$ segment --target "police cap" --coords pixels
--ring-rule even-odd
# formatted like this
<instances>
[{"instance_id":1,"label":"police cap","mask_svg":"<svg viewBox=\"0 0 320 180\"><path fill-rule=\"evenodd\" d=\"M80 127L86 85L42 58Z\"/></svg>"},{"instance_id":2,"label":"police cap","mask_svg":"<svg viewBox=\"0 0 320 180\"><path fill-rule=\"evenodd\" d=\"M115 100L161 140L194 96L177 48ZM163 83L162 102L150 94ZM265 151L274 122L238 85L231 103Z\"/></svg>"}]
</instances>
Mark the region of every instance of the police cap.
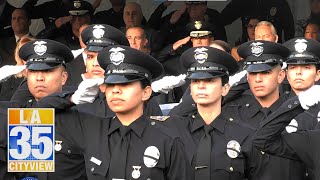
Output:
<instances>
[{"instance_id":1,"label":"police cap","mask_svg":"<svg viewBox=\"0 0 320 180\"><path fill-rule=\"evenodd\" d=\"M186 29L187 27L188 32L190 32L190 37L197 38L209 35L214 31L213 25L205 21L194 21L196 22L192 22L188 24L187 23Z\"/></svg>"},{"instance_id":2,"label":"police cap","mask_svg":"<svg viewBox=\"0 0 320 180\"><path fill-rule=\"evenodd\" d=\"M105 84L118 84L131 82L146 79L150 81L155 78L161 76L164 70L162 66L156 59L149 55L141 51L129 47L127 46L118 45L114 46L110 46L100 51L97 58L100 66L105 70Z\"/></svg>"},{"instance_id":3,"label":"police cap","mask_svg":"<svg viewBox=\"0 0 320 180\"><path fill-rule=\"evenodd\" d=\"M70 49L66 46L58 42L52 40L46 39L39 39L37 40L31 41L22 46L19 51L19 55L21 59L26 60L27 69L36 70L45 70L52 69L58 66L63 65L73 60L75 58L74 57Z\"/></svg>"},{"instance_id":4,"label":"police cap","mask_svg":"<svg viewBox=\"0 0 320 180\"><path fill-rule=\"evenodd\" d=\"M188 69L188 79L208 79L216 77L233 75L239 68L238 64L234 58L230 54L218 49L210 47L195 47L187 50L181 55L180 60L185 68Z\"/></svg>"},{"instance_id":5,"label":"police cap","mask_svg":"<svg viewBox=\"0 0 320 180\"><path fill-rule=\"evenodd\" d=\"M93 8L91 4L91 3L88 2L83 0L75 0L72 5L69 11L69 14L73 16L81 16L87 14L88 14L92 15L94 12Z\"/></svg>"},{"instance_id":6,"label":"police cap","mask_svg":"<svg viewBox=\"0 0 320 180\"><path fill-rule=\"evenodd\" d=\"M87 45L86 49L89 51L96 51L96 52L100 51L105 47L106 47L114 45L124 45L129 46L129 43L124 33L123 33L119 30L118 29L108 25L102 24L94 24L87 27L82 31L81 35L82 41Z\"/></svg>"},{"instance_id":7,"label":"police cap","mask_svg":"<svg viewBox=\"0 0 320 180\"><path fill-rule=\"evenodd\" d=\"M287 59L286 62L288 64L319 64L320 62L319 57L320 59L320 43L317 41L309 39L301 38L302 37L298 38L295 38L288 41L284 43L284 47L285 46L290 49L291 53Z\"/></svg>"},{"instance_id":8,"label":"police cap","mask_svg":"<svg viewBox=\"0 0 320 180\"><path fill-rule=\"evenodd\" d=\"M238 48L238 53L241 57L245 59L245 64L244 69L245 69L249 72L260 72L267 71L273 68L277 65L281 65L289 54L290 54L290 50L282 45L278 43L268 41L264 41L260 40L258 41L250 41L243 44Z\"/></svg>"}]
</instances>

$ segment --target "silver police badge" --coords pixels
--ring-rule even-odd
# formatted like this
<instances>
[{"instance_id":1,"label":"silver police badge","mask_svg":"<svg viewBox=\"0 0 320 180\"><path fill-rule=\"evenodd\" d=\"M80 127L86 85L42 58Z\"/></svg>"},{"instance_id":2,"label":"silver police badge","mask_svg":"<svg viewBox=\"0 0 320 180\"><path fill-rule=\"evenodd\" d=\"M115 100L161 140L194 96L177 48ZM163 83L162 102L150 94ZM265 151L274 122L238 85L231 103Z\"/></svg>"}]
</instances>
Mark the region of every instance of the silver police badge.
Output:
<instances>
[{"instance_id":1,"label":"silver police badge","mask_svg":"<svg viewBox=\"0 0 320 180\"><path fill-rule=\"evenodd\" d=\"M102 29L105 28L104 26L100 25L96 25L92 28L94 28L93 32L92 32L94 37L98 39L102 38L104 35L105 31Z\"/></svg>"},{"instance_id":2,"label":"silver police badge","mask_svg":"<svg viewBox=\"0 0 320 180\"><path fill-rule=\"evenodd\" d=\"M133 167L132 176L133 179L138 179L140 177L141 173L140 172L141 166L131 166Z\"/></svg>"},{"instance_id":3,"label":"silver police badge","mask_svg":"<svg viewBox=\"0 0 320 180\"><path fill-rule=\"evenodd\" d=\"M80 8L81 6L81 2L79 1L74 1L74 4L73 4L75 8Z\"/></svg>"},{"instance_id":4,"label":"silver police badge","mask_svg":"<svg viewBox=\"0 0 320 180\"><path fill-rule=\"evenodd\" d=\"M229 157L234 159L234 158L238 157L241 151L241 147L239 143L235 140L232 140L228 142L227 147L227 153Z\"/></svg>"},{"instance_id":5,"label":"silver police badge","mask_svg":"<svg viewBox=\"0 0 320 180\"><path fill-rule=\"evenodd\" d=\"M194 25L197 30L201 29L202 25L201 21L195 21L195 24Z\"/></svg>"},{"instance_id":6,"label":"silver police badge","mask_svg":"<svg viewBox=\"0 0 320 180\"><path fill-rule=\"evenodd\" d=\"M62 148L62 144L61 146L62 142L63 141L55 141L55 146L54 147L55 151L60 151Z\"/></svg>"},{"instance_id":7,"label":"silver police badge","mask_svg":"<svg viewBox=\"0 0 320 180\"><path fill-rule=\"evenodd\" d=\"M120 51L122 51L126 50L120 47L116 47L118 48L113 48L108 51L113 53L110 54L110 58L111 62L115 65L118 65L122 63L125 58L125 55Z\"/></svg>"},{"instance_id":8,"label":"silver police badge","mask_svg":"<svg viewBox=\"0 0 320 180\"><path fill-rule=\"evenodd\" d=\"M145 166L149 168L153 168L158 162L160 157L160 153L157 147L153 146L149 146L148 149L147 147L144 153L143 159Z\"/></svg>"},{"instance_id":9,"label":"silver police badge","mask_svg":"<svg viewBox=\"0 0 320 180\"><path fill-rule=\"evenodd\" d=\"M253 46L251 48L251 52L254 56L258 57L262 54L263 54L264 49L261 45L264 43L258 42L254 43L253 43L249 46Z\"/></svg>"},{"instance_id":10,"label":"silver police badge","mask_svg":"<svg viewBox=\"0 0 320 180\"><path fill-rule=\"evenodd\" d=\"M45 44L48 42L42 41L37 41L33 44L35 44L34 50L36 54L39 54L37 55L41 56L46 53L47 49L47 46L43 44Z\"/></svg>"},{"instance_id":11,"label":"silver police badge","mask_svg":"<svg viewBox=\"0 0 320 180\"><path fill-rule=\"evenodd\" d=\"M301 53L305 52L307 48L307 44L305 43L308 42L304 39L298 39L295 41L296 43L294 46L296 51L300 53Z\"/></svg>"},{"instance_id":12,"label":"silver police badge","mask_svg":"<svg viewBox=\"0 0 320 180\"><path fill-rule=\"evenodd\" d=\"M208 50L209 49L205 48L201 47L203 48L199 48L195 49L194 53L195 51L194 57L196 61L197 59L198 63L202 64L203 63L207 60L208 56L207 52L203 52Z\"/></svg>"},{"instance_id":13,"label":"silver police badge","mask_svg":"<svg viewBox=\"0 0 320 180\"><path fill-rule=\"evenodd\" d=\"M298 128L298 122L294 119L292 119L290 123L288 123L290 124L286 126L286 131L289 133L296 132Z\"/></svg>"}]
</instances>

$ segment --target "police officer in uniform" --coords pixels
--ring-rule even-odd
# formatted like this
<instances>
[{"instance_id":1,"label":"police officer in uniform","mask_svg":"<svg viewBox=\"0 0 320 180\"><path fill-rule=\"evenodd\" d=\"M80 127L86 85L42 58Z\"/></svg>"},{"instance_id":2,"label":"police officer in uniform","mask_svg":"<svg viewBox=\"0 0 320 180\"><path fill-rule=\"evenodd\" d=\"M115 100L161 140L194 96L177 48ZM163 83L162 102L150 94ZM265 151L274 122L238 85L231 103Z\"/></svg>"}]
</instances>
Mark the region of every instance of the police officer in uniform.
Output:
<instances>
[{"instance_id":1,"label":"police officer in uniform","mask_svg":"<svg viewBox=\"0 0 320 180\"><path fill-rule=\"evenodd\" d=\"M62 89L62 85L66 82L67 78L67 73L65 70L65 64L69 62L74 58L69 48L62 44L55 41L44 39L40 39L29 42L22 46L19 52L19 56L27 61L27 70L28 68L27 79L28 87L31 93L35 99L27 101L23 104L19 103L9 103L5 106L1 106L5 113L1 113L1 116L3 116L1 123L1 129L4 129L0 137L5 138L0 140L0 147L7 148L7 139L6 128L7 124L6 117L6 111L3 109L9 107L29 108L54 107L56 102L50 100L52 106L43 104L41 100L47 97L53 93L60 92ZM0 177L1 179L5 179L7 174L10 178L10 176L14 176L19 179L25 177L36 177L39 179L47 179L47 173L4 173L5 177ZM60 166L56 165L56 172L62 173L66 170L70 170L64 166ZM2 172L2 168L6 168L6 166L0 166ZM58 159L60 155L56 155L56 159ZM65 96L62 93L61 96Z\"/></svg>"},{"instance_id":2,"label":"police officer in uniform","mask_svg":"<svg viewBox=\"0 0 320 180\"><path fill-rule=\"evenodd\" d=\"M305 109L307 109L314 104L319 102L319 96L320 88L317 84L306 91L301 93L297 96L292 98L286 102L273 114L264 122L261 125L257 132L253 141L253 145L257 148L264 152L287 158L291 159L295 159L300 161L304 163L309 169L309 175L311 179L318 180L320 179L320 164L319 155L320 147L318 142L320 137L320 130L313 130L300 131L292 133L286 134L282 134L286 126L290 123L292 119L303 111L301 106Z\"/></svg>"},{"instance_id":3,"label":"police officer in uniform","mask_svg":"<svg viewBox=\"0 0 320 180\"><path fill-rule=\"evenodd\" d=\"M126 46L119 46L118 45L108 47L99 52L98 59L100 66L105 70L106 100L110 108L116 116L112 118L98 117L86 113L74 111L64 113L62 117L56 120L63 124L62 129L62 135L76 146L80 148L85 158L86 168L88 179L178 179L189 179L189 170L182 143L172 130L163 127L158 121L146 116L143 110L144 103L150 98L152 91L150 85L151 79L159 76L163 73L163 69L160 63L150 56L142 52ZM72 94L71 100L75 99Z\"/></svg>"},{"instance_id":4,"label":"police officer in uniform","mask_svg":"<svg viewBox=\"0 0 320 180\"><path fill-rule=\"evenodd\" d=\"M247 78L250 89L246 91L238 98L228 103L224 106L224 110L228 113L228 118L238 120L255 128L258 128L261 123L272 113L276 111L287 99L287 95L280 95L279 87L285 77L285 72L281 68L282 63L290 53L289 49L280 44L272 42L259 40L261 41L251 41L243 44L239 47L238 52L241 57L245 58L245 68L247 71ZM305 169L301 163L297 161L292 161L288 159L272 156L260 151L259 156L256 160L257 166L256 176L260 179L269 179L271 176L276 179L302 179L305 173Z\"/></svg>"},{"instance_id":5,"label":"police officer in uniform","mask_svg":"<svg viewBox=\"0 0 320 180\"><path fill-rule=\"evenodd\" d=\"M254 171L254 165L253 161L256 153L252 147L251 138L255 130L232 120L227 119L221 107L222 99L228 92L229 88L228 81L229 76L235 73L238 69L237 63L231 55L218 49L209 47L198 47L196 48L191 48L183 53L181 57L184 67L188 69L188 77L191 81L190 88L192 97L195 102L197 107L197 111L190 113L187 118L181 118L177 120L167 120L166 125L175 127L179 133L185 145L189 161L193 169L193 178L197 180L214 179L238 179L251 178Z\"/></svg>"}]
</instances>

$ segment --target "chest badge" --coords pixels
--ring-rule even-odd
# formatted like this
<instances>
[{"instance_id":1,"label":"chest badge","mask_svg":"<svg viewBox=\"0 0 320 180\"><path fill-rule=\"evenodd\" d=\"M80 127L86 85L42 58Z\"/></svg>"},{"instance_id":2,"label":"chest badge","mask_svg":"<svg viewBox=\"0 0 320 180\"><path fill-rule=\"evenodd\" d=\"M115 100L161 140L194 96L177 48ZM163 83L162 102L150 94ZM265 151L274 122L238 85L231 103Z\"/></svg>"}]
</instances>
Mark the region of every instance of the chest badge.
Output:
<instances>
[{"instance_id":1,"label":"chest badge","mask_svg":"<svg viewBox=\"0 0 320 180\"><path fill-rule=\"evenodd\" d=\"M54 147L55 151L60 151L62 148L62 144L61 146L62 142L63 141L55 141L55 146Z\"/></svg>"},{"instance_id":2,"label":"chest badge","mask_svg":"<svg viewBox=\"0 0 320 180\"><path fill-rule=\"evenodd\" d=\"M239 143L235 140L232 140L228 142L227 147L227 153L230 158L234 158L233 159L238 157L241 151L241 147Z\"/></svg>"},{"instance_id":3,"label":"chest badge","mask_svg":"<svg viewBox=\"0 0 320 180\"><path fill-rule=\"evenodd\" d=\"M290 123L288 123L290 124L286 126L286 130L288 133L292 133L297 131L298 127L298 122L294 119L292 119Z\"/></svg>"},{"instance_id":4,"label":"chest badge","mask_svg":"<svg viewBox=\"0 0 320 180\"><path fill-rule=\"evenodd\" d=\"M144 153L143 159L145 166L149 168L153 168L158 162L159 161L160 153L157 147L153 146L149 146L148 149L147 147Z\"/></svg>"},{"instance_id":5,"label":"chest badge","mask_svg":"<svg viewBox=\"0 0 320 180\"><path fill-rule=\"evenodd\" d=\"M140 176L141 175L140 170L141 166L131 166L133 167L132 176L133 179L138 179Z\"/></svg>"}]
</instances>

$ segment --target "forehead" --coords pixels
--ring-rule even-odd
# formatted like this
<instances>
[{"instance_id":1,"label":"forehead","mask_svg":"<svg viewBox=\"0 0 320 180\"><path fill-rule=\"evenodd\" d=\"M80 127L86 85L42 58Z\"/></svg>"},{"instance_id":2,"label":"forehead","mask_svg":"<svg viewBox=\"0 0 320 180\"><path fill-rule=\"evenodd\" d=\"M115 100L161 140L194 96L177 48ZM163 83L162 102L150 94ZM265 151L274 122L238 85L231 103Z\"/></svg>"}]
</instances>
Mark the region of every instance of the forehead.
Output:
<instances>
[{"instance_id":1,"label":"forehead","mask_svg":"<svg viewBox=\"0 0 320 180\"><path fill-rule=\"evenodd\" d=\"M257 26L255 30L256 33L270 33L271 35L272 32L271 27L266 25L259 25L261 26Z\"/></svg>"},{"instance_id":2,"label":"forehead","mask_svg":"<svg viewBox=\"0 0 320 180\"><path fill-rule=\"evenodd\" d=\"M139 7L137 5L133 4L127 4L124 9L125 12L139 12Z\"/></svg>"},{"instance_id":3,"label":"forehead","mask_svg":"<svg viewBox=\"0 0 320 180\"><path fill-rule=\"evenodd\" d=\"M312 67L316 68L316 65L314 64L288 64L288 67L304 67L309 66L307 67Z\"/></svg>"},{"instance_id":4,"label":"forehead","mask_svg":"<svg viewBox=\"0 0 320 180\"><path fill-rule=\"evenodd\" d=\"M13 11L12 16L12 17L17 16L22 16L26 17L26 12L24 10L20 9L17 9Z\"/></svg>"},{"instance_id":5,"label":"forehead","mask_svg":"<svg viewBox=\"0 0 320 180\"><path fill-rule=\"evenodd\" d=\"M140 28L131 28L127 30L126 35L129 36L142 36L143 34L143 32L144 30Z\"/></svg>"}]
</instances>

